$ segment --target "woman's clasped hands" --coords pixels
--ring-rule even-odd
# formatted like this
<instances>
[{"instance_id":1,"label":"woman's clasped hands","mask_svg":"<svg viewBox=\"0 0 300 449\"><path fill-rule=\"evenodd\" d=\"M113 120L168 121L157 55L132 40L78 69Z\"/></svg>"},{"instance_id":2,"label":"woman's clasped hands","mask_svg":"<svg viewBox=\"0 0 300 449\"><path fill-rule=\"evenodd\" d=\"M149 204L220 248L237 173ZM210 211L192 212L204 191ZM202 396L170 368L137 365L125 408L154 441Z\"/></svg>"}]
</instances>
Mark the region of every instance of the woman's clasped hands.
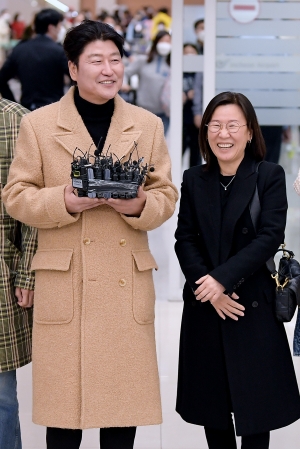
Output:
<instances>
[{"instance_id":1,"label":"woman's clasped hands","mask_svg":"<svg viewBox=\"0 0 300 449\"><path fill-rule=\"evenodd\" d=\"M227 316L237 321L239 316L244 316L245 307L237 302L239 298L237 294L233 292L230 296L224 293L225 289L223 285L221 284L210 275L205 275L195 282L200 285L194 292L196 299L202 302L210 301L213 306L220 317L225 320Z\"/></svg>"}]
</instances>

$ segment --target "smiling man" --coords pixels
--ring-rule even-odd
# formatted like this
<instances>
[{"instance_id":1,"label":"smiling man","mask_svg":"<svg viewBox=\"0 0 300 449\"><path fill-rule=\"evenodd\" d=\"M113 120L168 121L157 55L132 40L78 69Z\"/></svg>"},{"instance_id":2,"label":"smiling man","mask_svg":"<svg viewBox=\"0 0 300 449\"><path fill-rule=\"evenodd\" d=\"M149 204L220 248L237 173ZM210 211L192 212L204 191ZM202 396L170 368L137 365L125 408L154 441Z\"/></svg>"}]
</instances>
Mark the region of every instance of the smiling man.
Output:
<instances>
[{"instance_id":1,"label":"smiling man","mask_svg":"<svg viewBox=\"0 0 300 449\"><path fill-rule=\"evenodd\" d=\"M38 250L31 266L36 273L35 308L33 334L33 389L34 393L33 422L47 427L47 449L79 449L83 429L99 427L101 449L132 449L137 426L161 423L161 408L154 333L154 291L151 269L158 267L148 248L147 231L159 226L173 214L178 193L171 181L169 156L164 138L162 121L151 113L123 101L118 94L123 79L123 38L108 25L98 22L86 21L67 32L64 47L69 63L70 76L76 84L59 102L33 112L22 120L16 156L12 165L4 196L8 212L14 217L38 228ZM145 162L154 164L155 170L134 199L104 199L81 197L74 194L70 179L70 166L75 148L93 154L96 146L105 153L111 152L124 161L129 159L136 142Z\"/></svg>"}]
</instances>

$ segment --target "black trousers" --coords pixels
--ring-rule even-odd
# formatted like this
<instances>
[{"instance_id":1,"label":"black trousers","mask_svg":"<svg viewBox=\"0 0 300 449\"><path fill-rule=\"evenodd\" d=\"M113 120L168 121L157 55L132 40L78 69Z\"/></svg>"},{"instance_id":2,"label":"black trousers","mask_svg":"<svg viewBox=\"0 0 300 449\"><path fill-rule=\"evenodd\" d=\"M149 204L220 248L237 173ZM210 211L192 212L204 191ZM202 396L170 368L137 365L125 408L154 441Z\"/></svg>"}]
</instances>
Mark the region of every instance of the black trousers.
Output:
<instances>
[{"instance_id":1,"label":"black trousers","mask_svg":"<svg viewBox=\"0 0 300 449\"><path fill-rule=\"evenodd\" d=\"M117 427L113 428L100 428L100 449L133 449L136 431L136 427ZM82 438L82 429L64 429L47 427L46 439L47 445L47 449L79 449Z\"/></svg>"},{"instance_id":2,"label":"black trousers","mask_svg":"<svg viewBox=\"0 0 300 449\"><path fill-rule=\"evenodd\" d=\"M229 425L227 430L221 430L205 427L205 432L208 445L209 449L237 449L234 426L231 415L229 421ZM266 432L258 434L246 436L242 436L242 444L241 449L269 449L270 432Z\"/></svg>"}]
</instances>

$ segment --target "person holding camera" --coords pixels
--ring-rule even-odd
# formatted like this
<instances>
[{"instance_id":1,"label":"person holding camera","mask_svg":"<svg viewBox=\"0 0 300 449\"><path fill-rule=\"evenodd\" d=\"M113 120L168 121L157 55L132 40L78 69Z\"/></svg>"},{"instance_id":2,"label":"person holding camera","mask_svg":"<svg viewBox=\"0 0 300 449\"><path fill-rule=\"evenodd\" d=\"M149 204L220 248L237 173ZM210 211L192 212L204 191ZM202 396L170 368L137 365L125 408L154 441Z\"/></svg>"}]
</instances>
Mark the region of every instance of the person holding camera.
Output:
<instances>
[{"instance_id":1,"label":"person holding camera","mask_svg":"<svg viewBox=\"0 0 300 449\"><path fill-rule=\"evenodd\" d=\"M158 268L148 246L147 231L159 226L173 214L178 193L171 181L170 160L164 137L162 121L152 113L125 102L118 94L123 78L123 38L109 25L95 21L87 20L68 31L64 42L71 78L76 83L60 101L33 112L22 120L16 155L4 193L7 210L15 217L38 228L38 249L31 265L36 274L35 307L33 334L33 422L47 427L47 449L79 449L82 436L82 429L99 427L101 449L132 449L137 427L161 423L161 407L154 332L154 307L155 295L151 271ZM77 196L70 182L70 170L75 148L79 148L83 153L93 152L97 146L106 154L111 153L121 160L129 160L135 145L146 163L154 165L155 169L133 199L93 198Z\"/></svg>"}]
</instances>

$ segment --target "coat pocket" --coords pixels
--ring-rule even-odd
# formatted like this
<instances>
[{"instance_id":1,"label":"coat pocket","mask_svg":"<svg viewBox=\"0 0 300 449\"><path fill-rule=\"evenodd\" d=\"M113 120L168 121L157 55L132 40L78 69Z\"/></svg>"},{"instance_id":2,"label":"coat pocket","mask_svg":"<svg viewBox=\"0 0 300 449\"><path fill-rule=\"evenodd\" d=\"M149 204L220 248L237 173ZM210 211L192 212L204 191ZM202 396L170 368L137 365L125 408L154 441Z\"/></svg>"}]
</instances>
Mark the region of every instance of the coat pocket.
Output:
<instances>
[{"instance_id":1,"label":"coat pocket","mask_svg":"<svg viewBox=\"0 0 300 449\"><path fill-rule=\"evenodd\" d=\"M154 322L155 293L152 274L152 269L159 269L154 258L149 250L132 250L133 260L133 315L137 323L142 324L150 324Z\"/></svg>"},{"instance_id":2,"label":"coat pocket","mask_svg":"<svg viewBox=\"0 0 300 449\"><path fill-rule=\"evenodd\" d=\"M72 261L73 249L59 249L57 250L38 250L33 258L32 262L31 269L35 271L35 288L34 311L34 322L41 324L63 324L68 323L72 320L74 311L73 296Z\"/></svg>"}]
</instances>

